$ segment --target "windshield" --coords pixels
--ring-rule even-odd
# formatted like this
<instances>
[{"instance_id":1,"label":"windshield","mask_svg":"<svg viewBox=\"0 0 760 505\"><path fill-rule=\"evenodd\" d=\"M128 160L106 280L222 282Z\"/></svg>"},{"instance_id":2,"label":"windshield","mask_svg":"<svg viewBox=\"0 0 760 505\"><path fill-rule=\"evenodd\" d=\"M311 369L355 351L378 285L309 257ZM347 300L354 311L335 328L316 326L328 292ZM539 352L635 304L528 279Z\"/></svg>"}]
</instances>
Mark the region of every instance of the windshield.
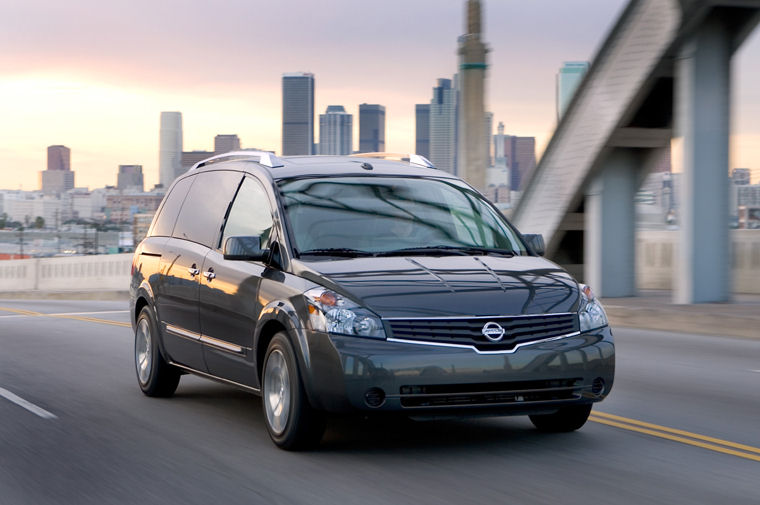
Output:
<instances>
[{"instance_id":1,"label":"windshield","mask_svg":"<svg viewBox=\"0 0 760 505\"><path fill-rule=\"evenodd\" d=\"M296 254L341 253L389 253L412 249L448 249L453 253L470 249L495 250L507 253L525 254L525 248L512 229L477 193L450 180L395 177L333 177L286 180L279 183L286 216ZM473 253L488 253L483 251L469 251Z\"/></svg>"}]
</instances>

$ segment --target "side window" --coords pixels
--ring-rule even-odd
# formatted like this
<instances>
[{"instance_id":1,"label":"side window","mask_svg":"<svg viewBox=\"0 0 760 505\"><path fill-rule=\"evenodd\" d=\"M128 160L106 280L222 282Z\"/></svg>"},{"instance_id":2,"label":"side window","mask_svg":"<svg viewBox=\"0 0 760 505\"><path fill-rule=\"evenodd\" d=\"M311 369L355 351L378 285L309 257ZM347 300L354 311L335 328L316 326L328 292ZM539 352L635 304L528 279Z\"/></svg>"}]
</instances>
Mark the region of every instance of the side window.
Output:
<instances>
[{"instance_id":1,"label":"side window","mask_svg":"<svg viewBox=\"0 0 760 505\"><path fill-rule=\"evenodd\" d=\"M189 240L211 247L215 245L219 235L223 219L225 215L242 176L240 173L228 171L213 171L201 173L195 176L195 180L182 207L172 234L173 237Z\"/></svg>"},{"instance_id":2,"label":"side window","mask_svg":"<svg viewBox=\"0 0 760 505\"><path fill-rule=\"evenodd\" d=\"M165 198L162 206L150 232L150 236L171 236L176 221L186 195L193 181L194 177L188 177L178 181L171 189L169 193Z\"/></svg>"},{"instance_id":3,"label":"side window","mask_svg":"<svg viewBox=\"0 0 760 505\"><path fill-rule=\"evenodd\" d=\"M261 184L247 176L243 181L228 216L221 243L222 247L228 236L260 236L262 248L269 248L273 224L271 207L266 193Z\"/></svg>"}]
</instances>

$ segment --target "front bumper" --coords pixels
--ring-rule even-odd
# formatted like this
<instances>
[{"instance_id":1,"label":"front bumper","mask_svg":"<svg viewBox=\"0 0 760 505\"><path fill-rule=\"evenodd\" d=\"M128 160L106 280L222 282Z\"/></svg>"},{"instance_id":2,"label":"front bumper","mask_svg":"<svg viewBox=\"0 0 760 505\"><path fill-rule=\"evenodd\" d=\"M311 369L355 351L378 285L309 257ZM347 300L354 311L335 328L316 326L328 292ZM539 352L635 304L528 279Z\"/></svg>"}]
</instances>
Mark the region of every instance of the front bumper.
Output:
<instances>
[{"instance_id":1,"label":"front bumper","mask_svg":"<svg viewBox=\"0 0 760 505\"><path fill-rule=\"evenodd\" d=\"M615 364L613 334L608 326L594 331L555 340L527 345L509 353L481 354L472 349L443 347L307 332L304 366L306 390L313 406L329 411L402 412L409 415L478 414L518 414L548 412L567 404L597 402L605 398L613 386Z\"/></svg>"}]
</instances>

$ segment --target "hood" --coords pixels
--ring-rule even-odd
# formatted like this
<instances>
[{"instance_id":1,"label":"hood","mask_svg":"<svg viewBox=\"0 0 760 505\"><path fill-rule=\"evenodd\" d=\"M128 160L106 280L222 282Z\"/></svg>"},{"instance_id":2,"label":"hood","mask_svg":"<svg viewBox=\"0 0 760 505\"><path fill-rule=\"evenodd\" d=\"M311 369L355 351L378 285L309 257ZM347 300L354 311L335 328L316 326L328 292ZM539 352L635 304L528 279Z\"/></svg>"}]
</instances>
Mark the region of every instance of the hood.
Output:
<instances>
[{"instance_id":1,"label":"hood","mask_svg":"<svg viewBox=\"0 0 760 505\"><path fill-rule=\"evenodd\" d=\"M298 261L298 274L308 279L349 296L382 317L496 316L570 312L577 311L579 294L577 282L559 266L541 257L517 256L512 258L491 256L446 256L442 257L417 256L413 257L377 257L314 261Z\"/></svg>"}]
</instances>

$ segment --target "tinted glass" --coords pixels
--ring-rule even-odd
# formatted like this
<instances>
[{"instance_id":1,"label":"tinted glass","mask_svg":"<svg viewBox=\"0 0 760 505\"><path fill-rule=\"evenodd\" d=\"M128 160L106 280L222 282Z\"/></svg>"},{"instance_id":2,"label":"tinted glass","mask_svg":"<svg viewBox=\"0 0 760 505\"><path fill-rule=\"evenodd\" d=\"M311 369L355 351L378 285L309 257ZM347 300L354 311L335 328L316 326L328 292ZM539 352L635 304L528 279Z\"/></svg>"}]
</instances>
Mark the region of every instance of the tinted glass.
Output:
<instances>
[{"instance_id":1,"label":"tinted glass","mask_svg":"<svg viewBox=\"0 0 760 505\"><path fill-rule=\"evenodd\" d=\"M166 196L158 216L152 227L151 236L171 236L176 220L185 197L189 188L193 181L193 176L180 180L172 187L170 193Z\"/></svg>"},{"instance_id":2,"label":"tinted glass","mask_svg":"<svg viewBox=\"0 0 760 505\"><path fill-rule=\"evenodd\" d=\"M280 187L294 245L299 253L314 249L329 249L342 248L373 252L385 252L411 248L436 247L474 247L511 250L519 254L525 254L525 248L507 223L475 192L452 181L436 179L377 177L347 177L343 178L293 180L281 182Z\"/></svg>"},{"instance_id":3,"label":"tinted glass","mask_svg":"<svg viewBox=\"0 0 760 505\"><path fill-rule=\"evenodd\" d=\"M247 176L240 187L227 219L221 243L223 245L226 239L231 236L255 236L260 237L262 250L268 248L273 224L271 207L266 193L261 184Z\"/></svg>"},{"instance_id":4,"label":"tinted glass","mask_svg":"<svg viewBox=\"0 0 760 505\"><path fill-rule=\"evenodd\" d=\"M172 234L174 237L193 241L211 247L215 245L219 236L223 219L225 215L242 176L239 172L217 171L201 173L194 177L195 181L188 193L181 210Z\"/></svg>"}]
</instances>

